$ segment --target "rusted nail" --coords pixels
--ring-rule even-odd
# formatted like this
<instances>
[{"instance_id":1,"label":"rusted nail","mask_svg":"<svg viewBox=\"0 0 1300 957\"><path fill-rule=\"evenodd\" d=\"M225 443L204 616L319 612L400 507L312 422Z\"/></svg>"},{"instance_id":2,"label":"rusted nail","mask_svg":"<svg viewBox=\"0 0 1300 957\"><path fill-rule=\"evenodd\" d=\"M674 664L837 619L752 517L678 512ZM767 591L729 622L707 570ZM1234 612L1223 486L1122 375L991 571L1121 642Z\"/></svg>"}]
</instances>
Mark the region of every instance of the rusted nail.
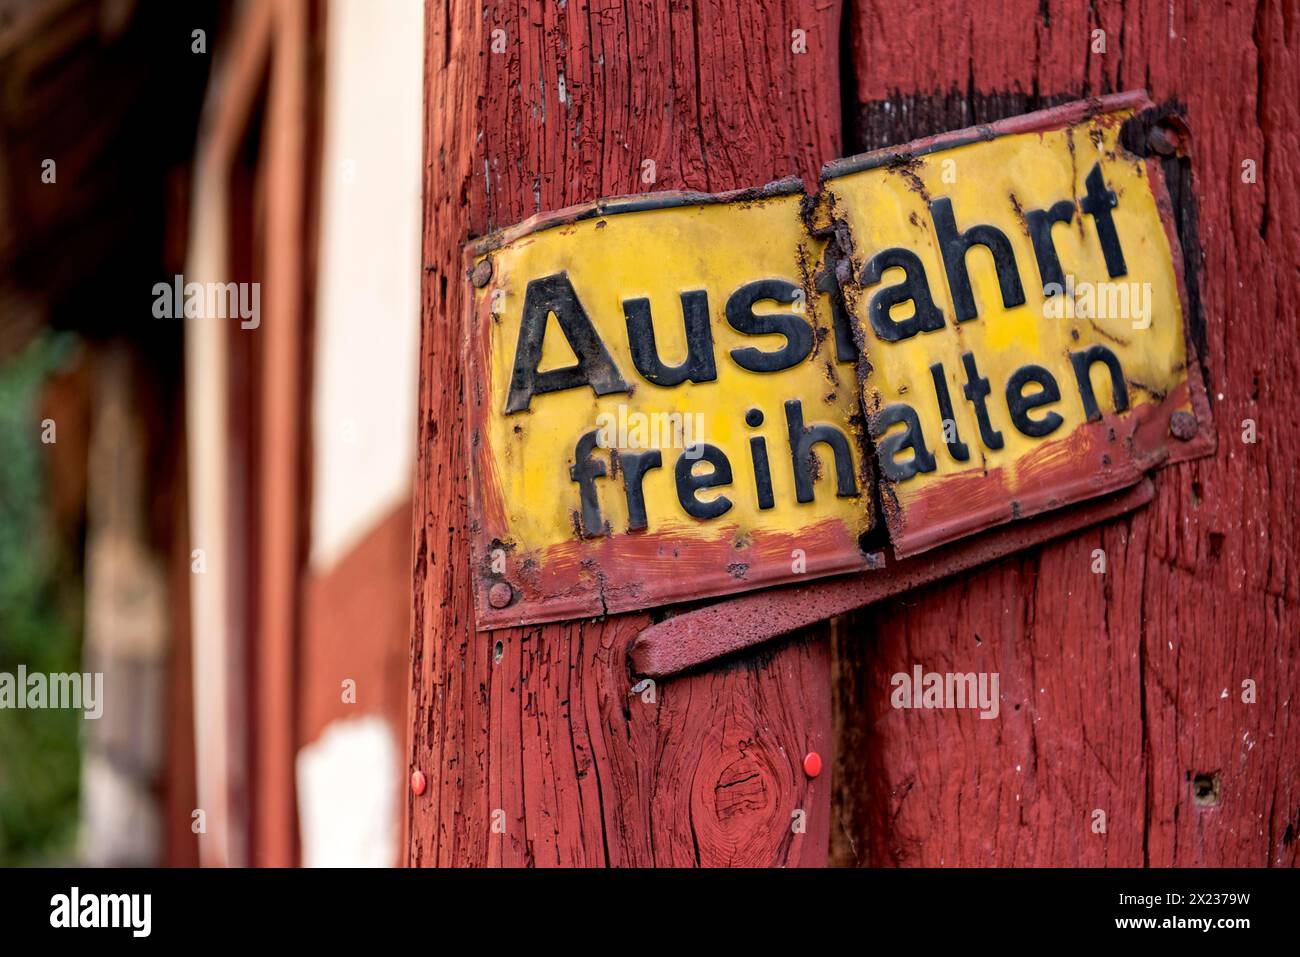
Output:
<instances>
[{"instance_id":1,"label":"rusted nail","mask_svg":"<svg viewBox=\"0 0 1300 957\"><path fill-rule=\"evenodd\" d=\"M493 274L493 266L490 258L485 257L476 264L471 273L471 281L476 288L481 288L487 285Z\"/></svg>"},{"instance_id":2,"label":"rusted nail","mask_svg":"<svg viewBox=\"0 0 1300 957\"><path fill-rule=\"evenodd\" d=\"M806 775L810 778L815 778L821 773L822 767L822 761L818 752L809 752L805 757L803 761L803 768Z\"/></svg>"},{"instance_id":3,"label":"rusted nail","mask_svg":"<svg viewBox=\"0 0 1300 957\"><path fill-rule=\"evenodd\" d=\"M498 582L493 584L489 591L488 598L491 607L499 609L507 607L511 602L514 596L512 587L508 583L502 582Z\"/></svg>"},{"instance_id":4,"label":"rusted nail","mask_svg":"<svg viewBox=\"0 0 1300 957\"><path fill-rule=\"evenodd\" d=\"M1197 420L1190 412L1180 410L1173 413L1170 419L1170 431L1178 440L1189 441L1197 435Z\"/></svg>"},{"instance_id":5,"label":"rusted nail","mask_svg":"<svg viewBox=\"0 0 1300 957\"><path fill-rule=\"evenodd\" d=\"M416 770L411 774L411 789L414 794L418 796L423 794L426 789L426 778L422 771Z\"/></svg>"}]
</instances>

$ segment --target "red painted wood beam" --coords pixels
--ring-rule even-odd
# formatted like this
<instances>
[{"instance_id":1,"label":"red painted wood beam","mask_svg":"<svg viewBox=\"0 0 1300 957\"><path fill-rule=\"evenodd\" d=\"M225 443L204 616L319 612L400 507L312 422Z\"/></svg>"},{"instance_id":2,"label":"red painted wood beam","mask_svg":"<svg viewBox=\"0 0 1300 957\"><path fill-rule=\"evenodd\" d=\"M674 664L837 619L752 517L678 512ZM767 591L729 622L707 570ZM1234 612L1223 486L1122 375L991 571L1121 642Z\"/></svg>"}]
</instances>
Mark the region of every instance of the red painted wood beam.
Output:
<instances>
[{"instance_id":1,"label":"red painted wood beam","mask_svg":"<svg viewBox=\"0 0 1300 957\"><path fill-rule=\"evenodd\" d=\"M461 260L465 241L527 217L605 196L668 190L725 191L796 175L812 184L822 163L841 153L838 50L841 4L699 0L651 4L454 2L427 5L424 266L419 435L414 493L414 547L409 769L424 776L426 787L408 797L406 862L415 866L748 866L825 864L831 827L830 774L812 777L802 764L806 753L832 754L829 645L825 628L729 669L684 677L650 697L630 692L626 646L650 620L644 612L476 633L466 504L468 469L459 343L469 285Z\"/></svg>"},{"instance_id":2,"label":"red painted wood beam","mask_svg":"<svg viewBox=\"0 0 1300 957\"><path fill-rule=\"evenodd\" d=\"M883 563L881 569L806 584L754 592L675 616L642 631L629 651L634 672L655 678L672 675L838 615L862 608L884 599L1125 514L1148 503L1155 493L1151 479L1143 479L1139 484L1098 501L1047 514L942 547L919 556Z\"/></svg>"},{"instance_id":3,"label":"red painted wood beam","mask_svg":"<svg viewBox=\"0 0 1300 957\"><path fill-rule=\"evenodd\" d=\"M857 86L845 92L846 152L877 148L1105 91L1145 87L1156 104L1177 106L1190 131L1186 175L1169 182L1201 320L1192 324L1211 394L1218 444L1213 457L1172 466L1161 473L1152 503L1129 518L1088 529L929 586L921 597L847 616L835 636L837 725L835 862L871 866L1293 866L1300 862L1300 721L1295 720L1300 678L1300 484L1295 383L1300 374L1298 245L1300 63L1292 1L1268 0L1248 4L1039 0L915 0L907 5L857 0L846 4L846 73ZM920 712L890 706L891 676L919 664L945 671L1000 672L1003 709L997 722L952 709ZM1106 574L1093 570L1096 549L1105 552ZM1218 782L1211 800L1195 782ZM1095 828L1098 809L1107 815L1104 833Z\"/></svg>"}]
</instances>

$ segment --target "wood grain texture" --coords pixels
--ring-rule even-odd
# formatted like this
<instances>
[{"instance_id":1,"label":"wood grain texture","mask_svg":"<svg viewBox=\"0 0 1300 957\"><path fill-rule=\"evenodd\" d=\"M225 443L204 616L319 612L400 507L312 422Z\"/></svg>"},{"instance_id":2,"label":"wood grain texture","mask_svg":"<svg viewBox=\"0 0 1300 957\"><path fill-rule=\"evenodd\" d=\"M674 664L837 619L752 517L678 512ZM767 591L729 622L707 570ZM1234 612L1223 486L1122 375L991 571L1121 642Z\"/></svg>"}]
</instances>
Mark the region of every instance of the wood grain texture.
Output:
<instances>
[{"instance_id":1,"label":"wood grain texture","mask_svg":"<svg viewBox=\"0 0 1300 957\"><path fill-rule=\"evenodd\" d=\"M808 180L839 150L838 5L714 0L484 4L456 1L427 3L424 275L419 440L415 487L410 762L428 779L428 789L408 804L406 854L410 865L758 865L824 863L829 835L829 774L809 781L800 766L807 750L830 756L830 675L827 642L808 634L721 667L660 684L653 705L630 693L626 647L649 618L645 614L477 634L471 607L460 339L467 287L460 261L464 241L531 215L602 196L665 189L727 190L797 174ZM792 31L806 30L807 53L792 52ZM796 834L790 824L795 810L805 810L806 830ZM655 183L643 183L644 160L654 160Z\"/></svg>"},{"instance_id":2,"label":"wood grain texture","mask_svg":"<svg viewBox=\"0 0 1300 957\"><path fill-rule=\"evenodd\" d=\"M1162 472L1155 502L1142 513L949 582L930 586L841 623L835 637L837 784L833 862L870 865L1296 865L1300 829L1299 560L1296 456L1300 441L1295 384L1300 373L1297 176L1300 15L1284 0L1243 3L1026 0L922 0L907 4L856 0L848 27L857 91L849 149L875 147L1091 94L1146 86L1155 102L1179 101L1192 128L1191 161L1198 209L1207 375L1218 437L1217 455ZM933 671L1000 671L1003 709L998 721L982 721L972 712L892 710L889 677L918 663ZM1107 552L1107 574L1090 572L1095 548ZM1242 681L1257 682L1258 702L1242 703ZM1258 424L1258 443L1241 441L1246 418ZM1092 832L1094 808L1106 812L1106 834ZM1090 52L1097 29L1106 31L1106 53ZM1242 162L1257 165L1258 182L1242 182ZM1196 798L1217 779L1217 801Z\"/></svg>"}]
</instances>

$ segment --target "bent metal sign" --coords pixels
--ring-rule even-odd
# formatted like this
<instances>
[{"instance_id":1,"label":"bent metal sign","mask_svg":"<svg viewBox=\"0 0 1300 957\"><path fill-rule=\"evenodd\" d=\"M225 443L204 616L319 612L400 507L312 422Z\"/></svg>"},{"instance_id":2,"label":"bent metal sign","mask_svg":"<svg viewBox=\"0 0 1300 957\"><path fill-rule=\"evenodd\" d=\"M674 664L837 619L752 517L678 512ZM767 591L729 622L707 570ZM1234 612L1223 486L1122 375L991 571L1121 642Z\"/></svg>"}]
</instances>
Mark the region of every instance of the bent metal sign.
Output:
<instances>
[{"instance_id":1,"label":"bent metal sign","mask_svg":"<svg viewBox=\"0 0 1300 957\"><path fill-rule=\"evenodd\" d=\"M603 201L531 220L474 243L466 251L473 292L465 342L475 580L479 628L599 615L871 568L886 540L896 555L910 555L1005 522L1123 488L1155 465L1205 452L1208 412L1185 343L1181 259L1157 163L1129 153L1119 140L1123 123L1148 104L1143 94L1123 94L836 162L825 170L818 196L806 197L798 181L724 195L670 193Z\"/></svg>"}]
</instances>

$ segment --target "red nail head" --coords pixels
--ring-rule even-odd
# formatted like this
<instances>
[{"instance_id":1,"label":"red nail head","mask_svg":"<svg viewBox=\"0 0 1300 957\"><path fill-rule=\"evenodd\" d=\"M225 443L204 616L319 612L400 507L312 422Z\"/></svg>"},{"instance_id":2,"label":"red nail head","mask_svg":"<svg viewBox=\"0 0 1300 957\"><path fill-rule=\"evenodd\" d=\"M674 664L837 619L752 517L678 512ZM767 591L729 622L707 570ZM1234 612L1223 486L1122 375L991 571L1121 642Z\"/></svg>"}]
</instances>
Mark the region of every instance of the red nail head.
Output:
<instances>
[{"instance_id":1,"label":"red nail head","mask_svg":"<svg viewBox=\"0 0 1300 957\"><path fill-rule=\"evenodd\" d=\"M820 755L816 752L809 752L805 757L803 761L803 767L806 774L809 778L815 778L821 773L822 767L822 761Z\"/></svg>"},{"instance_id":2,"label":"red nail head","mask_svg":"<svg viewBox=\"0 0 1300 957\"><path fill-rule=\"evenodd\" d=\"M415 795L422 795L426 789L426 781L425 776L422 771L416 770L411 774L411 788Z\"/></svg>"},{"instance_id":3,"label":"red nail head","mask_svg":"<svg viewBox=\"0 0 1300 957\"><path fill-rule=\"evenodd\" d=\"M514 595L512 588L508 583L502 582L497 582L490 587L489 592L489 603L491 607L499 609L507 607L513 599Z\"/></svg>"}]
</instances>

